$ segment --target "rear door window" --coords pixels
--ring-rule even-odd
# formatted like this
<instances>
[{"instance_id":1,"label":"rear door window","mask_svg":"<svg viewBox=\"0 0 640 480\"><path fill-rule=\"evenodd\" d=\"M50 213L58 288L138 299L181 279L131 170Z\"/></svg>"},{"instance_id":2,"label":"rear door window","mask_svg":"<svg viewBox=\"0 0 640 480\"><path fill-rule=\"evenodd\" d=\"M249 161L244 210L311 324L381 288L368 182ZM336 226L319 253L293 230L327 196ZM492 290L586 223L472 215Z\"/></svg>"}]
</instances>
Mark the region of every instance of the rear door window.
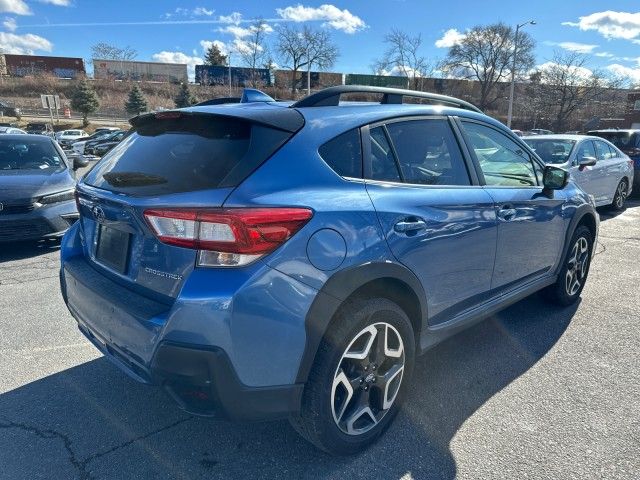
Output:
<instances>
[{"instance_id":1,"label":"rear door window","mask_svg":"<svg viewBox=\"0 0 640 480\"><path fill-rule=\"evenodd\" d=\"M401 182L401 177L398 169L396 160L392 149L383 126L379 126L374 128L370 129L371 153L370 164L371 162L371 179L375 180L384 181Z\"/></svg>"},{"instance_id":2,"label":"rear door window","mask_svg":"<svg viewBox=\"0 0 640 480\"><path fill-rule=\"evenodd\" d=\"M387 128L398 157L398 161L405 183L428 185L470 185L470 180L461 151L447 119L426 119L419 120L396 122L388 124Z\"/></svg>"},{"instance_id":3,"label":"rear door window","mask_svg":"<svg viewBox=\"0 0 640 480\"><path fill-rule=\"evenodd\" d=\"M200 115L184 115L179 118L153 118L140 125L109 152L84 179L86 183L98 188L140 196L158 195L237 186L293 134L235 118L204 114Z\"/></svg>"}]
</instances>

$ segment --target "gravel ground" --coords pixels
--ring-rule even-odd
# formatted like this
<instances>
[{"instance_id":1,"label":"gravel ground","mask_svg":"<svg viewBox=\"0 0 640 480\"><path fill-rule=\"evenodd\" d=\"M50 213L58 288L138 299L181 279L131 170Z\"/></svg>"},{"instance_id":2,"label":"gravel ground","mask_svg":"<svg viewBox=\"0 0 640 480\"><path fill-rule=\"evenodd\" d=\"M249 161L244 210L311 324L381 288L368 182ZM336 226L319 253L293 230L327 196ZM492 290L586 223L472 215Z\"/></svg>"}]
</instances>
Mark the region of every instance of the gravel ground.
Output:
<instances>
[{"instance_id":1,"label":"gravel ground","mask_svg":"<svg viewBox=\"0 0 640 480\"><path fill-rule=\"evenodd\" d=\"M617 478L640 479L640 316L637 305L640 301L640 202L636 201L617 217L603 211L600 240L587 285L578 305L564 309L551 308L534 295L435 348L419 360L406 407L380 442L359 456L333 459L319 452L299 438L286 421L251 424L236 424L192 417L181 412L157 389L136 384L105 360L77 330L60 297L58 286L58 248L51 244L0 246L0 479L47 479L348 478L546 478L550 479Z\"/></svg>"}]
</instances>

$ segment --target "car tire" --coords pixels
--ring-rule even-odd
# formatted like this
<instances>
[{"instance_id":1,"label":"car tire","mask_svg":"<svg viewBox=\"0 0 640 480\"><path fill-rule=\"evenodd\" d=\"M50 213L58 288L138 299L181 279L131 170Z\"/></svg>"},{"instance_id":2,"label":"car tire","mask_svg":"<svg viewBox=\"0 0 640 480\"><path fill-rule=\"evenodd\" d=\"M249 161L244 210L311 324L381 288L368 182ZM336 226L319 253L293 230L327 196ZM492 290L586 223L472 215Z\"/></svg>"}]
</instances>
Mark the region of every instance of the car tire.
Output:
<instances>
[{"instance_id":1,"label":"car tire","mask_svg":"<svg viewBox=\"0 0 640 480\"><path fill-rule=\"evenodd\" d=\"M610 208L616 211L622 211L625 207L625 203L627 196L628 188L627 179L622 179L618 185L615 192L613 200L610 206Z\"/></svg>"},{"instance_id":2,"label":"car tire","mask_svg":"<svg viewBox=\"0 0 640 480\"><path fill-rule=\"evenodd\" d=\"M321 342L304 390L300 412L290 417L291 424L303 437L322 450L333 455L347 455L359 452L378 439L394 419L406 394L415 359L415 340L412 325L406 313L396 303L384 298L351 300L340 309Z\"/></svg>"},{"instance_id":3,"label":"car tire","mask_svg":"<svg viewBox=\"0 0 640 480\"><path fill-rule=\"evenodd\" d=\"M584 225L578 227L570 239L569 246L556 282L542 291L547 299L556 304L563 306L569 306L576 302L582 292L588 276L593 248L593 237L591 231Z\"/></svg>"}]
</instances>

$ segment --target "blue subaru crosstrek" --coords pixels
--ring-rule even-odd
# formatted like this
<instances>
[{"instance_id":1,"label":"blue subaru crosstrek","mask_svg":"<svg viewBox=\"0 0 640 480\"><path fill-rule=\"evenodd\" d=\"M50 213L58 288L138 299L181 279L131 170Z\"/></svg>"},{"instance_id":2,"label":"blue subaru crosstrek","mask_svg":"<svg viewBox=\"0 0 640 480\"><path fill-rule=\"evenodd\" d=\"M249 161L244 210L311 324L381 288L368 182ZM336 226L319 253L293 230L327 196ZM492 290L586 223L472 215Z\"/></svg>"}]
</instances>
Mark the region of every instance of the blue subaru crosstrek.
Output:
<instances>
[{"instance_id":1,"label":"blue subaru crosstrek","mask_svg":"<svg viewBox=\"0 0 640 480\"><path fill-rule=\"evenodd\" d=\"M128 375L141 382L162 386L179 406L192 413L238 419L288 418L301 434L323 450L337 454L354 453L374 441L393 420L406 393L416 356L458 331L539 290L561 306L575 303L585 284L600 222L590 197L569 181L567 171L542 163L529 147L502 125L462 100L427 93L346 85L323 90L293 104L276 102L256 91L246 92L242 102L144 114L131 120L133 132L107 154L78 184L76 194L80 219L65 236L62 245L61 291L69 309L88 339ZM379 102L341 102L341 94L379 95Z\"/></svg>"}]
</instances>

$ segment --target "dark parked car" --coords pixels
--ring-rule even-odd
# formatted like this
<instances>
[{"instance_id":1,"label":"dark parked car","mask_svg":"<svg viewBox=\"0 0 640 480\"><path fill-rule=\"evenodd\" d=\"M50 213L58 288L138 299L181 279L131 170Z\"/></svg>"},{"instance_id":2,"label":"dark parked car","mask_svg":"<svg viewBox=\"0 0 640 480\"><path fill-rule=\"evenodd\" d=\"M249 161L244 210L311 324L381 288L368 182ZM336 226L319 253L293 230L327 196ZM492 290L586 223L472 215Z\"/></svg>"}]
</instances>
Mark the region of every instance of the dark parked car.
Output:
<instances>
[{"instance_id":1,"label":"dark parked car","mask_svg":"<svg viewBox=\"0 0 640 480\"><path fill-rule=\"evenodd\" d=\"M262 100L143 114L131 120L133 131L77 184L80 219L64 237L61 250L61 292L82 333L116 365L137 381L162 386L181 407L196 414L248 419L288 418L299 433L323 450L338 454L355 453L375 441L390 425L407 393L416 357L448 337L541 289L550 300L564 307L576 303L586 282L598 230L598 218L592 199L571 181L567 171L545 163L512 131L463 100L415 91L344 85L322 90L293 104ZM354 92L380 96L382 103L340 102L341 95ZM403 104L404 97L417 97L432 104Z\"/></svg>"},{"instance_id":2,"label":"dark parked car","mask_svg":"<svg viewBox=\"0 0 640 480\"><path fill-rule=\"evenodd\" d=\"M97 138L95 140L87 141L84 148L84 155L92 155L101 156L107 151L111 149L114 145L118 143L124 138L127 133L127 131L120 130L103 137ZM108 146L104 149L98 147L104 144Z\"/></svg>"},{"instance_id":3,"label":"dark parked car","mask_svg":"<svg viewBox=\"0 0 640 480\"><path fill-rule=\"evenodd\" d=\"M640 190L640 130L632 129L605 129L603 130L596 130L588 132L588 134L600 137L605 139L612 143L619 149L633 160L634 164L634 176L633 187L636 191L636 195Z\"/></svg>"},{"instance_id":4,"label":"dark parked car","mask_svg":"<svg viewBox=\"0 0 640 480\"><path fill-rule=\"evenodd\" d=\"M12 242L45 238L60 237L78 218L77 208L74 200L75 176L73 172L74 166L66 157L60 148L52 139L39 135L8 135L0 135L0 242Z\"/></svg>"},{"instance_id":5,"label":"dark parked car","mask_svg":"<svg viewBox=\"0 0 640 480\"><path fill-rule=\"evenodd\" d=\"M50 123L38 122L34 122L32 123L28 123L24 130L28 133L31 134L45 135L53 138L55 134L52 126Z\"/></svg>"}]
</instances>

